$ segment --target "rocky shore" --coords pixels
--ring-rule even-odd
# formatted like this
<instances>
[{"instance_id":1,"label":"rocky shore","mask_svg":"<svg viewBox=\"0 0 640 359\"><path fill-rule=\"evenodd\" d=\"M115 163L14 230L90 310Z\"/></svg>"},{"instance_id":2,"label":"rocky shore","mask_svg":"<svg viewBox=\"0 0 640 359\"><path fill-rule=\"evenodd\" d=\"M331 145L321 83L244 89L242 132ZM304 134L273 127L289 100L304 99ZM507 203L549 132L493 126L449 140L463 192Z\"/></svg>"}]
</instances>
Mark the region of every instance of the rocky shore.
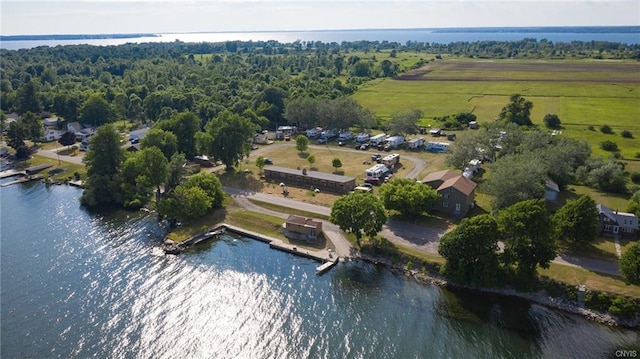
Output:
<instances>
[{"instance_id":1,"label":"rocky shore","mask_svg":"<svg viewBox=\"0 0 640 359\"><path fill-rule=\"evenodd\" d=\"M380 257L375 257L358 252L354 259L385 266L393 272L410 276L421 282L451 288L512 297L523 299L551 308L574 314L580 315L589 320L610 326L618 326L633 329L640 329L640 318L623 318L585 308L579 306L578 302L550 296L543 291L533 293L521 292L512 289L476 287L458 284L447 280L435 273L424 273L420 271L407 269L403 266L397 264L393 264L388 258Z\"/></svg>"}]
</instances>

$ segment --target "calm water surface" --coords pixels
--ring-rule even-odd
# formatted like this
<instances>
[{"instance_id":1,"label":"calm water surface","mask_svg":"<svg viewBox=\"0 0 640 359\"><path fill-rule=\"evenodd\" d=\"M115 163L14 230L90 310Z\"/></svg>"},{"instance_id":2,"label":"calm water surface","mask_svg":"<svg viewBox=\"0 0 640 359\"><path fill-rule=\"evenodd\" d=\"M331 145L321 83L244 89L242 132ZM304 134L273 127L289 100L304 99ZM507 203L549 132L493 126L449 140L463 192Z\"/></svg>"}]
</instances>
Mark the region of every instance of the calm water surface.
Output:
<instances>
[{"instance_id":1,"label":"calm water surface","mask_svg":"<svg viewBox=\"0 0 640 359\"><path fill-rule=\"evenodd\" d=\"M163 236L153 216L142 212L89 213L78 205L79 189L64 186L46 187L40 183L0 188L1 231L0 358L431 358L612 358L616 349L630 348L640 343L640 333L609 328L527 302L453 292L419 283L381 268L361 263L340 264L324 276L315 276L316 262L273 250L263 243L233 235L196 247L178 256L165 256L159 248Z\"/></svg>"}]
</instances>

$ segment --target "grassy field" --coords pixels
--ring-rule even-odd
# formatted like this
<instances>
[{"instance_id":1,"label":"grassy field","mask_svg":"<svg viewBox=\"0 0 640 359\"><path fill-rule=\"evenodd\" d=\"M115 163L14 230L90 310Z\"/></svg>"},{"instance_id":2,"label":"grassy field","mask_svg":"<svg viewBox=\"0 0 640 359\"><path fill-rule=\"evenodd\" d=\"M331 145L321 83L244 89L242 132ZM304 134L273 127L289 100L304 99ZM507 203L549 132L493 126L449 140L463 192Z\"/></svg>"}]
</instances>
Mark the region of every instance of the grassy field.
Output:
<instances>
[{"instance_id":1,"label":"grassy field","mask_svg":"<svg viewBox=\"0 0 640 359\"><path fill-rule=\"evenodd\" d=\"M640 65L626 62L596 61L547 62L540 65L539 61L528 62L507 60L473 60L449 59L432 63L430 71L411 80L384 79L363 87L353 96L363 106L374 111L381 119L388 119L393 111L418 107L424 112L423 125L436 124L432 118L459 112L473 112L481 123L488 123L498 116L502 107L508 103L510 95L518 93L534 103L531 118L534 123L541 125L544 115L555 112L563 123L563 135L586 139L593 147L595 154L611 155L599 148L599 143L605 140L611 140L617 143L624 158L633 158L640 150L640 123L636 121L640 115ZM614 135L605 135L597 129L604 124L611 126L614 131ZM632 131L635 138L631 139L622 138L619 133L624 130ZM594 126L595 131L589 130L588 126Z\"/></svg>"}]
</instances>

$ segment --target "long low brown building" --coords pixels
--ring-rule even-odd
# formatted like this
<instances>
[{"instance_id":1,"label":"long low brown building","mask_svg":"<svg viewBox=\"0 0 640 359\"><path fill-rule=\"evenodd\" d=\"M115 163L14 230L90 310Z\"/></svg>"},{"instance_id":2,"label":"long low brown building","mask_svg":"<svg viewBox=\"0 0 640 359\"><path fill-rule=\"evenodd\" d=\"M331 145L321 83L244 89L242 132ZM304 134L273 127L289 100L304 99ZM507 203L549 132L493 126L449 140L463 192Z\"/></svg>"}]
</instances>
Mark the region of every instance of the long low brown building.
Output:
<instances>
[{"instance_id":1,"label":"long low brown building","mask_svg":"<svg viewBox=\"0 0 640 359\"><path fill-rule=\"evenodd\" d=\"M324 191L340 193L349 193L355 186L355 178L327 173L314 171L294 169L270 165L264 168L265 179L269 181L280 182L290 185L309 188L313 187Z\"/></svg>"}]
</instances>

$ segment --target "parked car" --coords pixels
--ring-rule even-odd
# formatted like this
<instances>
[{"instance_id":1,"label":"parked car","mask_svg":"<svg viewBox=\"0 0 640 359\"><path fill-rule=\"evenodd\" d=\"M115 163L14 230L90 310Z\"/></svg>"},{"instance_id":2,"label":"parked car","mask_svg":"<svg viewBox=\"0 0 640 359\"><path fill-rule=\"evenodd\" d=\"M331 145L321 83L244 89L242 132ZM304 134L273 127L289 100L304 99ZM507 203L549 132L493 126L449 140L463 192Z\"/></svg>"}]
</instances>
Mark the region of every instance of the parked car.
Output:
<instances>
[{"instance_id":1,"label":"parked car","mask_svg":"<svg viewBox=\"0 0 640 359\"><path fill-rule=\"evenodd\" d=\"M272 160L268 158L264 158L264 164L271 165L273 164L273 161Z\"/></svg>"},{"instance_id":2,"label":"parked car","mask_svg":"<svg viewBox=\"0 0 640 359\"><path fill-rule=\"evenodd\" d=\"M376 153L371 156L371 158L374 162L375 161L379 163L381 161L382 157L380 154Z\"/></svg>"},{"instance_id":3,"label":"parked car","mask_svg":"<svg viewBox=\"0 0 640 359\"><path fill-rule=\"evenodd\" d=\"M135 144L139 143L139 137L133 136L130 138L130 142L131 144Z\"/></svg>"},{"instance_id":4,"label":"parked car","mask_svg":"<svg viewBox=\"0 0 640 359\"><path fill-rule=\"evenodd\" d=\"M338 146L344 146L346 145L346 141L339 141L338 144Z\"/></svg>"},{"instance_id":5,"label":"parked car","mask_svg":"<svg viewBox=\"0 0 640 359\"><path fill-rule=\"evenodd\" d=\"M322 144L327 142L327 138L325 137L322 137L318 138L317 142L318 144Z\"/></svg>"},{"instance_id":6,"label":"parked car","mask_svg":"<svg viewBox=\"0 0 640 359\"><path fill-rule=\"evenodd\" d=\"M371 146L367 143L360 145L360 148L358 149L363 150L369 150L367 149Z\"/></svg>"}]
</instances>

